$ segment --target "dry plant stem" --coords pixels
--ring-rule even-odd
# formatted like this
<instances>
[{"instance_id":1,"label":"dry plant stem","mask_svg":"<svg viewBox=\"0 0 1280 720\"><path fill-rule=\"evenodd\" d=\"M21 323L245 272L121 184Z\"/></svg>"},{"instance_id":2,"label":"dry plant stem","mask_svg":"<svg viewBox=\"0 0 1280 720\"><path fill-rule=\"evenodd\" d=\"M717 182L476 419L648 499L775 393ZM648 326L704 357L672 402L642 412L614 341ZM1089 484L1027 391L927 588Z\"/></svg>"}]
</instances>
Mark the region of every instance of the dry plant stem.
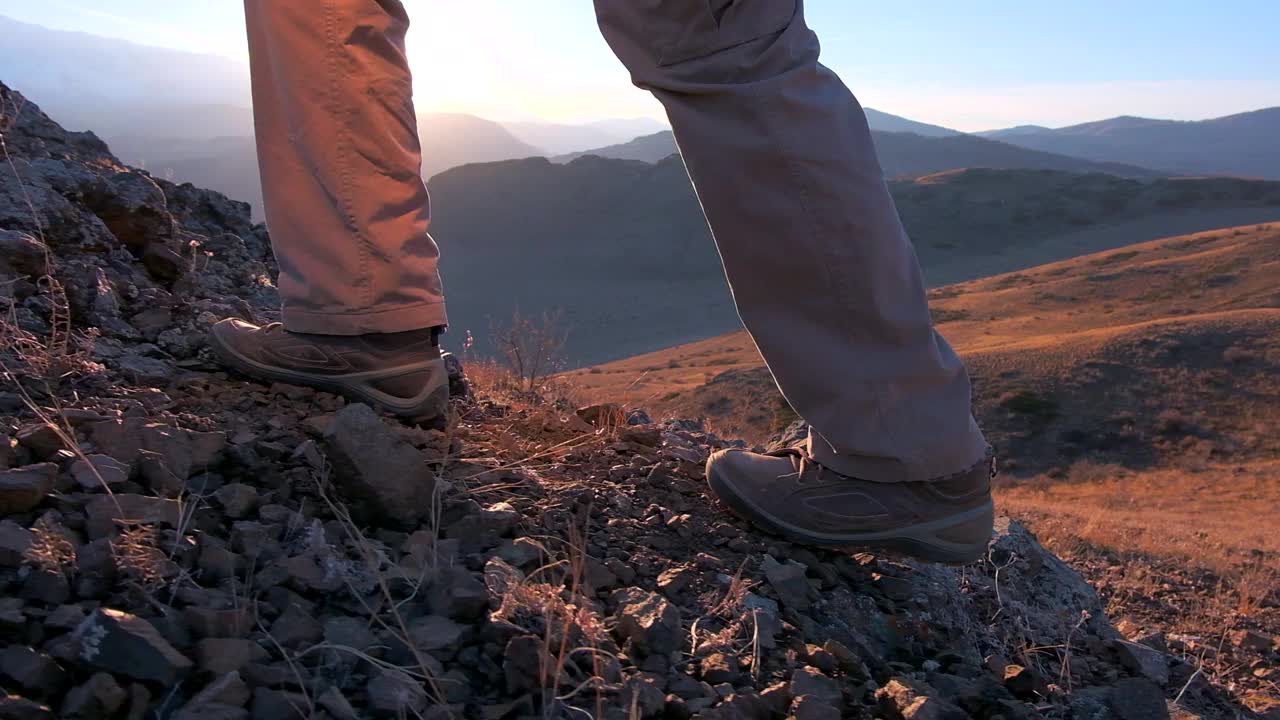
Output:
<instances>
[{"instance_id":1,"label":"dry plant stem","mask_svg":"<svg viewBox=\"0 0 1280 720\"><path fill-rule=\"evenodd\" d=\"M259 629L271 642L289 666L297 680L307 704L307 712L303 713L291 699L288 704L302 717L312 717L315 713L315 704L304 678L290 654L279 643L258 620L257 624Z\"/></svg>"},{"instance_id":2,"label":"dry plant stem","mask_svg":"<svg viewBox=\"0 0 1280 720\"><path fill-rule=\"evenodd\" d=\"M110 497L119 515L123 520L124 512L117 498L100 472L83 451L75 439L73 431L59 408L58 414L64 425L58 424L37 404L2 357L0 357L0 375L11 380L19 392L24 404L40 421L53 430L65 447L71 450L79 460L85 463L106 494Z\"/></svg>"},{"instance_id":3,"label":"dry plant stem","mask_svg":"<svg viewBox=\"0 0 1280 720\"><path fill-rule=\"evenodd\" d=\"M426 683L433 701L445 706L445 697L421 652L411 640L411 635L383 574L375 570L373 574L380 592L396 626L392 628L375 609L368 607L361 595L352 588L352 595L357 598L374 619L387 631L399 634L399 638L411 652L421 671L421 680ZM328 480L328 467L318 470L316 485L318 494L341 524L349 539L355 545L367 567L378 569L378 557L352 519L346 508L334 502L326 491Z\"/></svg>"}]
</instances>

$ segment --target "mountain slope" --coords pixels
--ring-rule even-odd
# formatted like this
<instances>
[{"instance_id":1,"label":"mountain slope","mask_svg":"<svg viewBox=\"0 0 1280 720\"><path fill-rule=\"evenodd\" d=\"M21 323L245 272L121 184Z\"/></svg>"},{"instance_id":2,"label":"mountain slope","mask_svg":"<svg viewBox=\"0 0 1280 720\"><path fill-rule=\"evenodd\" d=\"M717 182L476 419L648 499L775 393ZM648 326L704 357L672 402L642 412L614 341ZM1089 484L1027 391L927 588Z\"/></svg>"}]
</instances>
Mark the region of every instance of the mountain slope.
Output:
<instances>
[{"instance_id":1,"label":"mountain slope","mask_svg":"<svg viewBox=\"0 0 1280 720\"><path fill-rule=\"evenodd\" d=\"M705 222L678 156L653 164L588 156L563 165L539 159L464 166L436 175L429 184L435 206L432 233L442 247L442 266L455 332L472 331L478 353L493 351L491 324L509 319L516 306L528 314L561 307L570 334L566 359L574 365L600 362L721 333L739 326ZM1175 233L1280 218L1280 184L1226 179L1136 181L1110 176L1022 170L967 170L890 184L930 283L936 285L1032 266L1048 261Z\"/></svg>"},{"instance_id":2,"label":"mountain slope","mask_svg":"<svg viewBox=\"0 0 1280 720\"><path fill-rule=\"evenodd\" d=\"M66 115L78 123L99 103L155 105L161 99L168 105L250 105L250 90L247 66L223 56L178 51L89 34L50 29L0 16L0 69L5 81L23 87L30 100L41 105L48 112Z\"/></svg>"},{"instance_id":3,"label":"mountain slope","mask_svg":"<svg viewBox=\"0 0 1280 720\"><path fill-rule=\"evenodd\" d=\"M921 122L895 115L871 108L864 108L868 123L872 130L888 132L905 132L927 137L946 137L962 134L958 131L944 127Z\"/></svg>"},{"instance_id":4,"label":"mountain slope","mask_svg":"<svg viewBox=\"0 0 1280 720\"><path fill-rule=\"evenodd\" d=\"M1155 430L1160 411L1174 409L1207 438L1231 439L1229 452L1244 459L1251 452L1280 452L1272 437L1256 432L1280 420L1279 385L1269 368L1280 361L1280 296L1273 279L1280 270L1280 221L1165 238L937 288L929 293L936 324L972 367L985 426L1005 454L1019 459L1019 472L1039 471L1075 459L1087 448L1095 461L1155 462L1165 453L1181 453ZM584 389L643 403L654 411L707 416L727 430L763 439L788 417L751 341L741 331L572 373ZM1142 438L1119 441L1112 433L1110 416L1126 414L1142 427ZM1226 358L1227 366L1243 374L1210 379L1234 342L1240 346ZM1038 428L1035 413L1047 424Z\"/></svg>"},{"instance_id":5,"label":"mountain slope","mask_svg":"<svg viewBox=\"0 0 1280 720\"><path fill-rule=\"evenodd\" d=\"M1140 167L1104 162L1095 162L1067 156L1031 150L1006 143L964 134L925 136L911 132L896 132L873 130L872 134L884 173L888 178L909 178L949 170L969 167L1047 169L1077 172L1100 172L1130 177L1157 177L1166 174ZM651 162L656 162L677 152L674 138L670 130L637 138L628 142L555 157L554 161L563 162L587 155Z\"/></svg>"},{"instance_id":6,"label":"mountain slope","mask_svg":"<svg viewBox=\"0 0 1280 720\"><path fill-rule=\"evenodd\" d=\"M1056 129L1023 127L985 132L983 136L1029 148L1090 159L1130 163L1181 174L1226 174L1274 179L1280 178L1280 107L1273 107L1255 111L1201 121L1177 121L1130 117L1121 117Z\"/></svg>"}]
</instances>

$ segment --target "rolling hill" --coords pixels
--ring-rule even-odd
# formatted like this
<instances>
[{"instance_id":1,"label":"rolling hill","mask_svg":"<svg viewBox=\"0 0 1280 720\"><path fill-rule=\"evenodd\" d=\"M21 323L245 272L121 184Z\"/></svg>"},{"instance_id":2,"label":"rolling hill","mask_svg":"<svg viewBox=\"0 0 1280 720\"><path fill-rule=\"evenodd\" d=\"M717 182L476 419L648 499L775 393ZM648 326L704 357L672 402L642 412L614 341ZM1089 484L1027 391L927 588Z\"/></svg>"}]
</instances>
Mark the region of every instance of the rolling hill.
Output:
<instances>
[{"instance_id":1,"label":"rolling hill","mask_svg":"<svg viewBox=\"0 0 1280 720\"><path fill-rule=\"evenodd\" d=\"M538 121L502 121L502 125L520 141L536 147L551 155L576 152L588 148L624 142L635 137L660 131L666 126L651 118L634 118L599 121L579 124Z\"/></svg>"},{"instance_id":2,"label":"rolling hill","mask_svg":"<svg viewBox=\"0 0 1280 720\"><path fill-rule=\"evenodd\" d=\"M923 135L910 131L893 131L878 129L873 125L873 135L881 165L886 178L908 178L960 168L995 168L1046 169L1076 172L1099 172L1128 177L1160 177L1167 173L1112 162L1098 162L1028 149L1011 144L959 133ZM651 162L657 162L677 152L673 135L669 130L614 145L563 155L553 159L560 163L587 155ZM901 123L890 123L890 127L909 127L912 120Z\"/></svg>"},{"instance_id":3,"label":"rolling hill","mask_svg":"<svg viewBox=\"0 0 1280 720\"><path fill-rule=\"evenodd\" d=\"M1024 126L980 133L985 137L1032 149L1094 160L1128 163L1184 175L1226 174L1280 180L1280 106L1254 111L1200 121L1176 121L1125 116L1055 129L1033 126Z\"/></svg>"},{"instance_id":4,"label":"rolling hill","mask_svg":"<svg viewBox=\"0 0 1280 720\"><path fill-rule=\"evenodd\" d=\"M429 183L435 207L432 233L442 247L442 266L454 331L474 334L477 353L491 352L492 325L509 319L516 307L527 313L562 308L570 335L565 360L572 366L602 362L723 333L740 326L722 275L721 264L679 157L653 164L588 156L560 166L542 158L458 167L433 177ZM930 283L935 286L1008 271L1166 235L1242 223L1280 219L1280 184L1226 179L1138 181L1109 176L1021 170L967 170L890 184Z\"/></svg>"},{"instance_id":5,"label":"rolling hill","mask_svg":"<svg viewBox=\"0 0 1280 720\"><path fill-rule=\"evenodd\" d=\"M1280 421L1280 294L1273 280L1280 271L1280 224L1276 222L1165 238L933 289L929 299L938 328L961 353L974 376L975 399L992 442L1017 463L1005 469L1019 475L1068 466L1081 457L1139 467L1159 465L1192 450L1179 444L1188 436L1214 444L1211 452L1241 460L1270 458L1280 447L1266 430ZM710 417L719 427L763 438L790 418L747 335L742 331L572 373L588 392L624 390L630 402L658 411Z\"/></svg>"},{"instance_id":6,"label":"rolling hill","mask_svg":"<svg viewBox=\"0 0 1280 720\"><path fill-rule=\"evenodd\" d=\"M1217 660L1204 648L1228 644L1241 624L1265 639L1280 634L1280 536L1269 530L1280 499L1280 357L1280 222L1172 237L933 290L930 300L939 329L960 351L973 376L976 414L1002 460L996 487L996 507L1029 524L1050 547L1094 584L1131 637L1158 633L1173 646L1204 653L1204 673L1242 688L1241 703L1261 713L1280 702L1276 687L1229 660ZM569 374L569 380L587 397L626 399L658 418L703 416L707 427L729 437L743 431L760 441L793 419L746 334L741 332ZM1226 709L1196 717L1241 717Z\"/></svg>"}]
</instances>

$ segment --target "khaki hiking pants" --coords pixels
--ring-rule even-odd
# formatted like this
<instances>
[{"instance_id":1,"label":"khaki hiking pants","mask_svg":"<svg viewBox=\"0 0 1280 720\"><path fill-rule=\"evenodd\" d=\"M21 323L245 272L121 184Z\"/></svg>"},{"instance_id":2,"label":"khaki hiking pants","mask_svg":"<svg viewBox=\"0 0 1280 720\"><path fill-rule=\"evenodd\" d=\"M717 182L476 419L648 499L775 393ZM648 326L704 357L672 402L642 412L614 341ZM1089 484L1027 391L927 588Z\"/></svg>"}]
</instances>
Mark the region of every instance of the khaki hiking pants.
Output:
<instances>
[{"instance_id":1,"label":"khaki hiking pants","mask_svg":"<svg viewBox=\"0 0 1280 720\"><path fill-rule=\"evenodd\" d=\"M803 19L802 0L594 0L598 21L606 39L638 85L661 100L721 255L739 313L789 404L813 426L809 447L816 460L837 471L877 481L924 480L959 472L981 461L988 447L971 414L969 380L960 359L932 327L920 269L882 175L862 108L837 76L818 62L819 42ZM409 18L398 0L246 0L257 142L268 223L279 265L284 325L295 332L342 334L395 332L447 323L436 246L429 234L429 199L420 174L420 152L404 40Z\"/></svg>"}]
</instances>

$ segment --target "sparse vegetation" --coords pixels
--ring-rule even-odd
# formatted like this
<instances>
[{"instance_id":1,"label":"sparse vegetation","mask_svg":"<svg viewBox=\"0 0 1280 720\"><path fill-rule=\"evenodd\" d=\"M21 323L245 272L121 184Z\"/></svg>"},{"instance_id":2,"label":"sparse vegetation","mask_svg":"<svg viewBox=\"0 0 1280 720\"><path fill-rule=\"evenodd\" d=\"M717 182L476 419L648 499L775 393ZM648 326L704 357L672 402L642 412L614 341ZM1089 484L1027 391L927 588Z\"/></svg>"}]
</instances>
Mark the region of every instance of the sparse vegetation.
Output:
<instances>
[{"instance_id":1,"label":"sparse vegetation","mask_svg":"<svg viewBox=\"0 0 1280 720\"><path fill-rule=\"evenodd\" d=\"M1043 396L1033 391L1024 389L1013 392L1005 396L998 401L998 406L1041 423L1048 423L1057 417L1060 411L1058 403L1052 398Z\"/></svg>"},{"instance_id":2,"label":"sparse vegetation","mask_svg":"<svg viewBox=\"0 0 1280 720\"><path fill-rule=\"evenodd\" d=\"M542 381L562 368L562 352L569 332L562 327L563 314L559 311L547 311L536 317L525 315L517 310L513 314L509 322L493 329L494 340L508 367L526 392L531 391Z\"/></svg>"}]
</instances>

